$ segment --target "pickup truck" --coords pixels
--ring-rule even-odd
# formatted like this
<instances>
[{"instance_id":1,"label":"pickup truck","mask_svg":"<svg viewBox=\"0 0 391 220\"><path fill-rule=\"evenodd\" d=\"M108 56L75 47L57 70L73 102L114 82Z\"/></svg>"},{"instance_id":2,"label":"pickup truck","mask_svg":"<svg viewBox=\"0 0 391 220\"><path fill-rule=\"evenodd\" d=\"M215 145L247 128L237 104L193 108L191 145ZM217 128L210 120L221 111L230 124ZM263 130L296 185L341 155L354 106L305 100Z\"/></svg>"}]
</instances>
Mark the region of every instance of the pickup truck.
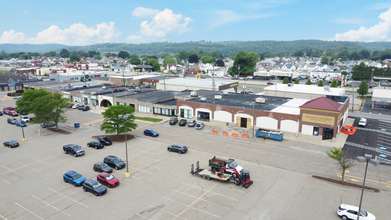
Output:
<instances>
[{"instance_id":1,"label":"pickup truck","mask_svg":"<svg viewBox=\"0 0 391 220\"><path fill-rule=\"evenodd\" d=\"M243 169L241 166L237 165L234 161L234 159L230 159L226 160L216 158L216 156L213 157L213 158L209 160L209 166L210 166L212 171L214 171L218 172L222 171L225 173L227 173L233 175L235 178L236 174L236 173L240 173Z\"/></svg>"}]
</instances>

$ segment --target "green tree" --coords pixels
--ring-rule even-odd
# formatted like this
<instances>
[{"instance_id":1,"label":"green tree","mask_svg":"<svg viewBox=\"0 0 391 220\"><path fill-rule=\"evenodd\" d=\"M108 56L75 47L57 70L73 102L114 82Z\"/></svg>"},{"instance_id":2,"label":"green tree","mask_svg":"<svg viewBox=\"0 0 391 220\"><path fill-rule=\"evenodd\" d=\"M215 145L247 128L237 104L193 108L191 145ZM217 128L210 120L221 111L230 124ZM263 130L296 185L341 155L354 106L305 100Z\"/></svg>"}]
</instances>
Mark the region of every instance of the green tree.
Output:
<instances>
[{"instance_id":1,"label":"green tree","mask_svg":"<svg viewBox=\"0 0 391 220\"><path fill-rule=\"evenodd\" d=\"M204 64L207 63L216 63L216 61L214 57L204 55L204 56L201 57L202 64L203 62Z\"/></svg>"},{"instance_id":2,"label":"green tree","mask_svg":"<svg viewBox=\"0 0 391 220\"><path fill-rule=\"evenodd\" d=\"M126 51L121 50L118 54L118 57L125 59L129 58L130 56L130 54Z\"/></svg>"},{"instance_id":3,"label":"green tree","mask_svg":"<svg viewBox=\"0 0 391 220\"><path fill-rule=\"evenodd\" d=\"M106 134L111 133L116 133L118 138L121 133L129 132L137 128L137 124L133 122L135 118L133 114L135 109L131 106L119 105L115 106L111 106L103 112L102 113L104 119L103 123L100 127L101 131L105 131ZM119 115L124 115L126 114L130 114L131 116L130 118L126 120L122 118L119 117ZM125 129L125 122L126 124L126 132Z\"/></svg>"},{"instance_id":4,"label":"green tree","mask_svg":"<svg viewBox=\"0 0 391 220\"><path fill-rule=\"evenodd\" d=\"M283 78L283 83L281 84L288 84L289 83L289 79L286 77Z\"/></svg>"},{"instance_id":5,"label":"green tree","mask_svg":"<svg viewBox=\"0 0 391 220\"><path fill-rule=\"evenodd\" d=\"M70 56L70 61L73 62L79 62L80 61L80 57L78 55L72 54Z\"/></svg>"},{"instance_id":6,"label":"green tree","mask_svg":"<svg viewBox=\"0 0 391 220\"><path fill-rule=\"evenodd\" d=\"M243 73L247 75L252 74L254 67L255 69L256 64L258 61L259 56L258 54L253 52L249 53L244 51L239 51L235 56L233 67L235 67L230 70L238 74L238 66L240 66L240 73Z\"/></svg>"},{"instance_id":7,"label":"green tree","mask_svg":"<svg viewBox=\"0 0 391 220\"><path fill-rule=\"evenodd\" d=\"M360 53L361 57L365 59L371 58L370 57L370 52L369 51L364 49L365 50L361 50Z\"/></svg>"},{"instance_id":8,"label":"green tree","mask_svg":"<svg viewBox=\"0 0 391 220\"><path fill-rule=\"evenodd\" d=\"M137 65L141 64L141 63L140 59L136 56L132 56L130 60L130 63L133 65Z\"/></svg>"},{"instance_id":9,"label":"green tree","mask_svg":"<svg viewBox=\"0 0 391 220\"><path fill-rule=\"evenodd\" d=\"M44 53L44 56L49 57L53 57L57 56L57 53L54 51L51 51Z\"/></svg>"},{"instance_id":10,"label":"green tree","mask_svg":"<svg viewBox=\"0 0 391 220\"><path fill-rule=\"evenodd\" d=\"M346 169L348 169L352 166L353 166L354 159L352 158L346 153L341 149L337 148L335 148L331 150L327 152L326 152L329 157L337 161L340 166L342 170L342 182L344 182L344 177Z\"/></svg>"},{"instance_id":11,"label":"green tree","mask_svg":"<svg viewBox=\"0 0 391 220\"><path fill-rule=\"evenodd\" d=\"M31 56L30 55L25 53L26 54L23 54L19 55L19 58L22 58L26 60L31 58Z\"/></svg>"},{"instance_id":12,"label":"green tree","mask_svg":"<svg viewBox=\"0 0 391 220\"><path fill-rule=\"evenodd\" d=\"M321 79L318 83L318 87L324 87L324 85L322 80Z\"/></svg>"},{"instance_id":13,"label":"green tree","mask_svg":"<svg viewBox=\"0 0 391 220\"><path fill-rule=\"evenodd\" d=\"M89 55L87 52L83 51L79 51L78 53L79 57L88 57Z\"/></svg>"},{"instance_id":14,"label":"green tree","mask_svg":"<svg viewBox=\"0 0 391 220\"><path fill-rule=\"evenodd\" d=\"M329 59L327 56L323 56L321 60L321 63L324 64L328 64L330 60Z\"/></svg>"},{"instance_id":15,"label":"green tree","mask_svg":"<svg viewBox=\"0 0 391 220\"><path fill-rule=\"evenodd\" d=\"M88 51L88 53L89 57L93 58L97 53L96 51Z\"/></svg>"},{"instance_id":16,"label":"green tree","mask_svg":"<svg viewBox=\"0 0 391 220\"><path fill-rule=\"evenodd\" d=\"M299 84L299 82L297 78L294 83L295 84Z\"/></svg>"},{"instance_id":17,"label":"green tree","mask_svg":"<svg viewBox=\"0 0 391 220\"><path fill-rule=\"evenodd\" d=\"M170 63L176 63L176 60L175 59L170 57L171 56L166 56L163 61L163 67L166 68L167 68L167 64Z\"/></svg>"},{"instance_id":18,"label":"green tree","mask_svg":"<svg viewBox=\"0 0 391 220\"><path fill-rule=\"evenodd\" d=\"M337 81L335 80L333 80L330 86L330 87L337 88L339 85Z\"/></svg>"},{"instance_id":19,"label":"green tree","mask_svg":"<svg viewBox=\"0 0 391 220\"><path fill-rule=\"evenodd\" d=\"M198 63L199 61L199 59L197 55L195 54L193 54L189 56L189 63Z\"/></svg>"},{"instance_id":20,"label":"green tree","mask_svg":"<svg viewBox=\"0 0 391 220\"><path fill-rule=\"evenodd\" d=\"M366 81L367 80L362 80L361 84L359 85L359 89L357 89L357 91L361 96L362 97L368 93L368 85Z\"/></svg>"},{"instance_id":21,"label":"green tree","mask_svg":"<svg viewBox=\"0 0 391 220\"><path fill-rule=\"evenodd\" d=\"M61 50L59 54L61 56L59 57L65 58L67 58L71 55L70 54L68 50L64 48L64 49Z\"/></svg>"},{"instance_id":22,"label":"green tree","mask_svg":"<svg viewBox=\"0 0 391 220\"><path fill-rule=\"evenodd\" d=\"M16 101L16 107L19 111L20 108L20 112L25 112L23 113L29 114L34 113L33 110L31 103L33 103L35 99L45 96L50 94L51 93L43 89L33 90L35 89L29 89L24 92L23 91L22 97L20 100Z\"/></svg>"},{"instance_id":23,"label":"green tree","mask_svg":"<svg viewBox=\"0 0 391 220\"><path fill-rule=\"evenodd\" d=\"M157 59L151 59L148 61L148 65L152 66L153 67L155 72L160 72L160 65Z\"/></svg>"},{"instance_id":24,"label":"green tree","mask_svg":"<svg viewBox=\"0 0 391 220\"><path fill-rule=\"evenodd\" d=\"M341 74L342 75L346 76L347 74L347 72L346 71L342 71Z\"/></svg>"},{"instance_id":25,"label":"green tree","mask_svg":"<svg viewBox=\"0 0 391 220\"><path fill-rule=\"evenodd\" d=\"M306 85L311 85L311 80L309 78L306 83Z\"/></svg>"}]
</instances>

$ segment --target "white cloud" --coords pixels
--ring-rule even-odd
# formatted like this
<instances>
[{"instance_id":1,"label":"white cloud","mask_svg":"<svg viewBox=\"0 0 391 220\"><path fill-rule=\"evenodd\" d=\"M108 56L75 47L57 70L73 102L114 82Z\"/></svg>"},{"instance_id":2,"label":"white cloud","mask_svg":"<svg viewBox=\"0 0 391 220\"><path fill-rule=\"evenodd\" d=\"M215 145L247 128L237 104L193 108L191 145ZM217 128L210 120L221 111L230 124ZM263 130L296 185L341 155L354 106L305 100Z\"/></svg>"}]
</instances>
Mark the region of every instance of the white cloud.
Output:
<instances>
[{"instance_id":1,"label":"white cloud","mask_svg":"<svg viewBox=\"0 0 391 220\"><path fill-rule=\"evenodd\" d=\"M30 14L30 12L26 10L22 11L27 14Z\"/></svg>"},{"instance_id":2,"label":"white cloud","mask_svg":"<svg viewBox=\"0 0 391 220\"><path fill-rule=\"evenodd\" d=\"M159 10L150 8L137 7L132 13L133 16L138 17L151 17L159 13Z\"/></svg>"},{"instance_id":3,"label":"white cloud","mask_svg":"<svg viewBox=\"0 0 391 220\"><path fill-rule=\"evenodd\" d=\"M216 16L211 23L211 27L212 29L224 24L239 21L241 21L255 19L274 16L271 14L266 14L246 15L240 15L235 13L235 12L228 10L220 10L222 11L213 12Z\"/></svg>"},{"instance_id":4,"label":"white cloud","mask_svg":"<svg viewBox=\"0 0 391 220\"><path fill-rule=\"evenodd\" d=\"M377 3L369 9L374 10L387 9L391 7L391 3Z\"/></svg>"},{"instance_id":5,"label":"white cloud","mask_svg":"<svg viewBox=\"0 0 391 220\"><path fill-rule=\"evenodd\" d=\"M127 41L135 43L140 42L141 42L142 38L143 40L142 36L130 35L132 36L127 36L126 39Z\"/></svg>"},{"instance_id":6,"label":"white cloud","mask_svg":"<svg viewBox=\"0 0 391 220\"><path fill-rule=\"evenodd\" d=\"M116 32L116 28L114 26L114 22L110 22L109 24L103 23L96 25L96 28L91 27L91 28L86 27L85 25L80 23L71 25L69 28L62 30L57 26L53 25L37 34L37 37L33 38L29 38L24 34L20 32L16 32L13 30L8 31L4 31L0 39L0 43L26 43L37 44L54 43L70 45L84 45L96 43L102 43L107 42L118 36L120 33Z\"/></svg>"},{"instance_id":7,"label":"white cloud","mask_svg":"<svg viewBox=\"0 0 391 220\"><path fill-rule=\"evenodd\" d=\"M361 27L357 30L350 30L347 32L340 34L336 34L333 40L344 41L386 41L391 40L390 32L391 28L391 8L389 8L389 10L380 14L379 17L381 21L377 24L369 28Z\"/></svg>"},{"instance_id":8,"label":"white cloud","mask_svg":"<svg viewBox=\"0 0 391 220\"><path fill-rule=\"evenodd\" d=\"M173 33L181 34L187 32L192 29L187 26L193 21L191 18L183 16L182 14L174 14L172 10L166 9L165 10L156 12L156 10L143 8L139 7L134 10L132 14L135 16L141 16L139 12L146 12L143 14L153 15L151 14L155 13L151 20L142 21L140 25L139 36L129 36L125 39L130 40L139 40L146 37L149 38L163 38L170 34L175 34Z\"/></svg>"}]
</instances>

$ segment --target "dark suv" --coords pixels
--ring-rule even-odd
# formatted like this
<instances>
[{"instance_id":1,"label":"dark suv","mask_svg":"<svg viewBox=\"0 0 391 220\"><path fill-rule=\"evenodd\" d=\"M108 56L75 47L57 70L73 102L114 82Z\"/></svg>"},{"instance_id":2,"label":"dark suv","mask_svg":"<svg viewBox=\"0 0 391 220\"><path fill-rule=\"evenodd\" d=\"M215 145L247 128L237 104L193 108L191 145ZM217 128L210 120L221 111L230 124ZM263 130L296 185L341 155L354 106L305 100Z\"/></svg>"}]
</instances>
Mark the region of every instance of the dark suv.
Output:
<instances>
[{"instance_id":1,"label":"dark suv","mask_svg":"<svg viewBox=\"0 0 391 220\"><path fill-rule=\"evenodd\" d=\"M100 162L98 162L94 164L93 169L95 171L99 172L103 172L112 173L112 171L113 171L111 167L109 167L106 163Z\"/></svg>"},{"instance_id":2,"label":"dark suv","mask_svg":"<svg viewBox=\"0 0 391 220\"><path fill-rule=\"evenodd\" d=\"M105 163L111 167L117 170L120 169L124 168L126 164L122 160L115 156L110 156L112 155L105 157L103 161Z\"/></svg>"},{"instance_id":3,"label":"dark suv","mask_svg":"<svg viewBox=\"0 0 391 220\"><path fill-rule=\"evenodd\" d=\"M105 194L107 191L107 187L103 185L97 181L91 179L87 179L89 180L84 181L83 185L83 189L86 193L87 191L92 193L96 196L99 196Z\"/></svg>"},{"instance_id":4,"label":"dark suv","mask_svg":"<svg viewBox=\"0 0 391 220\"><path fill-rule=\"evenodd\" d=\"M99 142L106 146L111 145L112 145L112 141L106 137L104 136L100 137L98 139Z\"/></svg>"},{"instance_id":5,"label":"dark suv","mask_svg":"<svg viewBox=\"0 0 391 220\"><path fill-rule=\"evenodd\" d=\"M79 146L80 145L72 144L67 144L69 145L64 145L63 148L65 154L71 154L75 157L80 156L85 154L85 153L84 149Z\"/></svg>"},{"instance_id":6,"label":"dark suv","mask_svg":"<svg viewBox=\"0 0 391 220\"><path fill-rule=\"evenodd\" d=\"M178 152L180 154L185 153L189 150L188 149L185 145L181 144L178 144L174 145L169 145L167 149L171 152L171 151Z\"/></svg>"},{"instance_id":7,"label":"dark suv","mask_svg":"<svg viewBox=\"0 0 391 220\"><path fill-rule=\"evenodd\" d=\"M185 119L181 119L179 122L179 126L185 126L187 124L187 120Z\"/></svg>"},{"instance_id":8,"label":"dark suv","mask_svg":"<svg viewBox=\"0 0 391 220\"><path fill-rule=\"evenodd\" d=\"M169 122L170 125L174 125L178 122L178 118L171 118Z\"/></svg>"},{"instance_id":9,"label":"dark suv","mask_svg":"<svg viewBox=\"0 0 391 220\"><path fill-rule=\"evenodd\" d=\"M41 127L44 128L51 127L55 126L54 122L43 122L42 124L41 122Z\"/></svg>"},{"instance_id":10,"label":"dark suv","mask_svg":"<svg viewBox=\"0 0 391 220\"><path fill-rule=\"evenodd\" d=\"M82 111L86 111L90 110L90 107L88 106L83 106L82 109Z\"/></svg>"}]
</instances>

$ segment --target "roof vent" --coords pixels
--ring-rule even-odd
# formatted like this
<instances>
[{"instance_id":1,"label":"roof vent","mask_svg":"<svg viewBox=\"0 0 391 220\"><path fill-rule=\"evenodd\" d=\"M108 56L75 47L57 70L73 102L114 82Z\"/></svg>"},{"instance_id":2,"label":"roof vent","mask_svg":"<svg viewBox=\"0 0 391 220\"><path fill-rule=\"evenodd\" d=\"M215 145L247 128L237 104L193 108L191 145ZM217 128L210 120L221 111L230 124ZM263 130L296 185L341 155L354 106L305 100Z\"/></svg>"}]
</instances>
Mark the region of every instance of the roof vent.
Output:
<instances>
[{"instance_id":1,"label":"roof vent","mask_svg":"<svg viewBox=\"0 0 391 220\"><path fill-rule=\"evenodd\" d=\"M81 90L80 92L81 94L85 94L85 90Z\"/></svg>"},{"instance_id":2,"label":"roof vent","mask_svg":"<svg viewBox=\"0 0 391 220\"><path fill-rule=\"evenodd\" d=\"M294 85L292 83L288 83L288 87L292 87Z\"/></svg>"},{"instance_id":3,"label":"roof vent","mask_svg":"<svg viewBox=\"0 0 391 220\"><path fill-rule=\"evenodd\" d=\"M96 92L91 92L92 95L96 94Z\"/></svg>"},{"instance_id":4,"label":"roof vent","mask_svg":"<svg viewBox=\"0 0 391 220\"><path fill-rule=\"evenodd\" d=\"M201 100L201 101L205 102L206 101L206 97L202 97Z\"/></svg>"},{"instance_id":5,"label":"roof vent","mask_svg":"<svg viewBox=\"0 0 391 220\"><path fill-rule=\"evenodd\" d=\"M215 95L214 98L216 99L220 99L218 100L222 99L222 95Z\"/></svg>"},{"instance_id":6,"label":"roof vent","mask_svg":"<svg viewBox=\"0 0 391 220\"><path fill-rule=\"evenodd\" d=\"M198 97L198 93L196 92L192 92L189 94L193 97Z\"/></svg>"},{"instance_id":7,"label":"roof vent","mask_svg":"<svg viewBox=\"0 0 391 220\"><path fill-rule=\"evenodd\" d=\"M256 98L256 103L267 103L267 98Z\"/></svg>"}]
</instances>

